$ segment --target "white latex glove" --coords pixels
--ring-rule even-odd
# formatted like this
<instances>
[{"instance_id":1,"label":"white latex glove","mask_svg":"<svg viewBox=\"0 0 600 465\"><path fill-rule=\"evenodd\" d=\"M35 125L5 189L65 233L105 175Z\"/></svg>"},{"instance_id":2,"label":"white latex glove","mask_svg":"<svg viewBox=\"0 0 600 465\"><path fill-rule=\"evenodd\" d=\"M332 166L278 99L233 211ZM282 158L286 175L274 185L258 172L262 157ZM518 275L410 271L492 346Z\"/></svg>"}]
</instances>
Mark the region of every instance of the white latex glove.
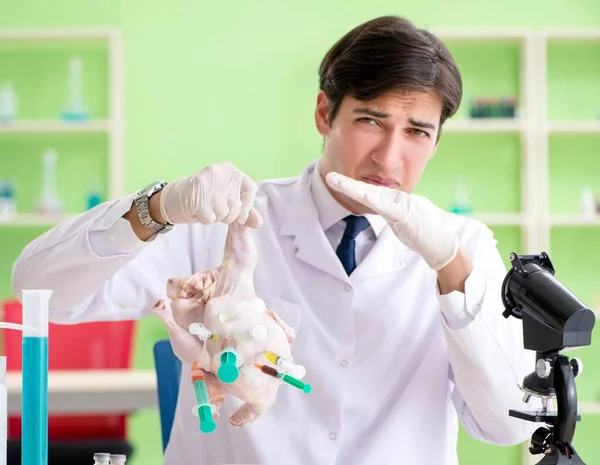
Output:
<instances>
[{"instance_id":1,"label":"white latex glove","mask_svg":"<svg viewBox=\"0 0 600 465\"><path fill-rule=\"evenodd\" d=\"M256 228L262 226L262 217L253 207L257 187L253 180L230 163L225 162L207 166L200 171L191 176L178 179L169 183L163 188L160 199L160 211L163 218L171 224L199 222L205 224L220 222L229 224L235 221L250 227Z\"/></svg>"},{"instance_id":2,"label":"white latex glove","mask_svg":"<svg viewBox=\"0 0 600 465\"><path fill-rule=\"evenodd\" d=\"M361 203L384 218L388 222L400 241L410 249L418 253L432 269L438 271L452 261L458 252L459 242L455 233L444 229L441 225L440 218L444 212L426 198L387 187L374 185L352 179L338 173L332 172L326 176L327 183L330 187L356 201Z\"/></svg>"}]
</instances>

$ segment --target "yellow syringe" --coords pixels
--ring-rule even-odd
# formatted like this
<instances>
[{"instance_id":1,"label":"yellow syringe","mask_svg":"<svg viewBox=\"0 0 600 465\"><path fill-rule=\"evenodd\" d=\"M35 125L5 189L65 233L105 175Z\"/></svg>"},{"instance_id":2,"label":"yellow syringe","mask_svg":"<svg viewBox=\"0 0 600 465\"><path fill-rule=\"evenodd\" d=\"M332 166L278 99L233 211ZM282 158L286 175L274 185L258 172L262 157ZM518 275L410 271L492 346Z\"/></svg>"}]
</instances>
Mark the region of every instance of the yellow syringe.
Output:
<instances>
[{"instance_id":1,"label":"yellow syringe","mask_svg":"<svg viewBox=\"0 0 600 465\"><path fill-rule=\"evenodd\" d=\"M286 372L291 374L296 378L301 379L305 376L306 372L305 368L301 365L296 364L287 358L283 357L276 353L267 349L264 353L265 358L270 362L277 366L282 372Z\"/></svg>"}]
</instances>

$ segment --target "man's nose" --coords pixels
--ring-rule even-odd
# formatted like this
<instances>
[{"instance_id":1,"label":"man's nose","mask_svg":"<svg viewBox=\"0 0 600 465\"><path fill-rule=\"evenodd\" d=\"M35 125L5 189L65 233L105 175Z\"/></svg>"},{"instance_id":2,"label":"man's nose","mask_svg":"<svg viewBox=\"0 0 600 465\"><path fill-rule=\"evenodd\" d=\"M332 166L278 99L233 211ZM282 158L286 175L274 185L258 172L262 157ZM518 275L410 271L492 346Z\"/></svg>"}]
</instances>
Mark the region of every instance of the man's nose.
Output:
<instances>
[{"instance_id":1,"label":"man's nose","mask_svg":"<svg viewBox=\"0 0 600 465\"><path fill-rule=\"evenodd\" d=\"M376 148L371 157L375 162L387 171L392 171L402 167L403 163L403 144L402 137L397 134L391 134L386 136Z\"/></svg>"}]
</instances>

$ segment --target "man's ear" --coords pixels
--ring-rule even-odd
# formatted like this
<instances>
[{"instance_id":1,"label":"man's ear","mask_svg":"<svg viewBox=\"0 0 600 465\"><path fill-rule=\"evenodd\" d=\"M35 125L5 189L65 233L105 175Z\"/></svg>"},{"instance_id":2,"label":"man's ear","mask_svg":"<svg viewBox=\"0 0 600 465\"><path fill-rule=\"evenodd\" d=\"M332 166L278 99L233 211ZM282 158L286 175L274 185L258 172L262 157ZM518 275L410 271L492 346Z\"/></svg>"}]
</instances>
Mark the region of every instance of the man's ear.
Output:
<instances>
[{"instance_id":1,"label":"man's ear","mask_svg":"<svg viewBox=\"0 0 600 465\"><path fill-rule=\"evenodd\" d=\"M318 132L324 137L328 135L330 130L329 123L329 111L330 107L328 98L324 91L321 90L317 96L317 101L315 111L315 122Z\"/></svg>"}]
</instances>

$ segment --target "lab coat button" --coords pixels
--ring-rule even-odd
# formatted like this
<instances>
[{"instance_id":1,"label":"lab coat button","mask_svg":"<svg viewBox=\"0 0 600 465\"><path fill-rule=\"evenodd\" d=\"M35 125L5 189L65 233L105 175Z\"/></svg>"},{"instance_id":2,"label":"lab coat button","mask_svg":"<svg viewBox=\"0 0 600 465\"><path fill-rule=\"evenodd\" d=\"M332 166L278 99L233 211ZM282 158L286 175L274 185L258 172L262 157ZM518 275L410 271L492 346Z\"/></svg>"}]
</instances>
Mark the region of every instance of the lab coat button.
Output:
<instances>
[{"instance_id":1,"label":"lab coat button","mask_svg":"<svg viewBox=\"0 0 600 465\"><path fill-rule=\"evenodd\" d=\"M346 292L347 291L349 291L353 288L351 287L353 286L346 284L344 288Z\"/></svg>"},{"instance_id":2,"label":"lab coat button","mask_svg":"<svg viewBox=\"0 0 600 465\"><path fill-rule=\"evenodd\" d=\"M108 241L111 243L115 243L116 241L116 236L114 234L110 234L108 237Z\"/></svg>"},{"instance_id":3,"label":"lab coat button","mask_svg":"<svg viewBox=\"0 0 600 465\"><path fill-rule=\"evenodd\" d=\"M343 367L345 367L349 364L348 363L345 359L340 361L340 365Z\"/></svg>"},{"instance_id":4,"label":"lab coat button","mask_svg":"<svg viewBox=\"0 0 600 465\"><path fill-rule=\"evenodd\" d=\"M293 247L293 252L296 253L298 252L298 247L296 246Z\"/></svg>"},{"instance_id":5,"label":"lab coat button","mask_svg":"<svg viewBox=\"0 0 600 465\"><path fill-rule=\"evenodd\" d=\"M331 440L335 440L337 437L335 433L331 432L329 435L329 439Z\"/></svg>"}]
</instances>

